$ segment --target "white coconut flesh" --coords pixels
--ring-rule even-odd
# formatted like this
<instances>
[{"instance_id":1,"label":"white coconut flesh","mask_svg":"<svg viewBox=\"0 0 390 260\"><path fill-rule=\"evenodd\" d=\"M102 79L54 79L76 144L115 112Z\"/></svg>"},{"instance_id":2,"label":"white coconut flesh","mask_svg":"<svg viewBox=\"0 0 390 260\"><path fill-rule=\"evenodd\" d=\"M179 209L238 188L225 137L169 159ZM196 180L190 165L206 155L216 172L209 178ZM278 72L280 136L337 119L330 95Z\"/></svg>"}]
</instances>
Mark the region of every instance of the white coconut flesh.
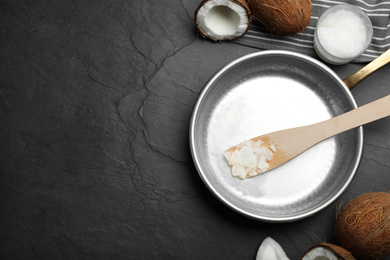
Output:
<instances>
[{"instance_id":1,"label":"white coconut flesh","mask_svg":"<svg viewBox=\"0 0 390 260\"><path fill-rule=\"evenodd\" d=\"M246 31L249 25L249 20L247 12L243 7L231 1L227 0L213 0L205 3L199 10L197 14L197 21L198 25L203 31L206 35L217 40L231 40L239 37L243 35Z\"/></svg>"},{"instance_id":2,"label":"white coconut flesh","mask_svg":"<svg viewBox=\"0 0 390 260\"><path fill-rule=\"evenodd\" d=\"M334 254L333 252L325 248L321 247L317 247L306 253L302 258L302 260L336 260L338 259Z\"/></svg>"},{"instance_id":3,"label":"white coconut flesh","mask_svg":"<svg viewBox=\"0 0 390 260\"><path fill-rule=\"evenodd\" d=\"M276 241L269 237L268 236L262 243L259 248L256 256L256 260L289 260L283 249Z\"/></svg>"},{"instance_id":4,"label":"white coconut flesh","mask_svg":"<svg viewBox=\"0 0 390 260\"><path fill-rule=\"evenodd\" d=\"M232 166L231 169L232 175L243 179L257 175L262 173L269 169L270 166L269 163L273 158L274 153L276 152L276 148L273 144L269 143L269 147L261 140L257 140L256 142L252 140L247 140L235 146L233 150L229 149L230 150L225 151L224 155L230 166Z\"/></svg>"}]
</instances>

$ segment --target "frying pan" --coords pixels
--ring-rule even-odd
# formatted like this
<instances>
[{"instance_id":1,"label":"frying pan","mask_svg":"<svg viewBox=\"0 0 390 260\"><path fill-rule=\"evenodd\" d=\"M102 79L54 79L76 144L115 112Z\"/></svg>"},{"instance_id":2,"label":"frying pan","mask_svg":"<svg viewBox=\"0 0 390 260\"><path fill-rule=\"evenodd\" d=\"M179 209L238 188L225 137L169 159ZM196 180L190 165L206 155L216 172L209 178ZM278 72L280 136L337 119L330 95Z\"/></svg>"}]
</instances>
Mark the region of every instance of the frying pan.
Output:
<instances>
[{"instance_id":1,"label":"frying pan","mask_svg":"<svg viewBox=\"0 0 390 260\"><path fill-rule=\"evenodd\" d=\"M263 222L291 222L311 216L330 205L348 188L356 173L361 159L363 146L363 127L356 128L323 141L289 162L273 170L255 177L244 180L233 177L229 166L223 156L223 152L231 146L256 136L283 129L319 122L346 112L357 107L356 103L350 91L355 86L375 71L390 61L390 51L386 52L359 71L343 80L325 64L313 58L293 52L272 50L253 53L242 57L228 64L218 71L205 85L195 105L190 124L190 147L194 163L201 178L210 191L224 204L240 214Z\"/></svg>"}]
</instances>

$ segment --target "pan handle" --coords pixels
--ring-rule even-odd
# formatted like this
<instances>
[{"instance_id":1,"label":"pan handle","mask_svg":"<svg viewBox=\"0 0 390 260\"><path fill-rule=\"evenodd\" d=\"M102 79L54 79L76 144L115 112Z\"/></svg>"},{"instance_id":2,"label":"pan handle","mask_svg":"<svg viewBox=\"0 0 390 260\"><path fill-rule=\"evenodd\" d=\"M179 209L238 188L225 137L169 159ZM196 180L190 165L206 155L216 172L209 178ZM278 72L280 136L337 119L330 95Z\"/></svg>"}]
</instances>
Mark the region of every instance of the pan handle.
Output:
<instances>
[{"instance_id":1,"label":"pan handle","mask_svg":"<svg viewBox=\"0 0 390 260\"><path fill-rule=\"evenodd\" d=\"M349 89L351 89L354 87L373 73L385 65L390 62L390 49L389 49L374 60L369 63L361 69L343 80Z\"/></svg>"}]
</instances>

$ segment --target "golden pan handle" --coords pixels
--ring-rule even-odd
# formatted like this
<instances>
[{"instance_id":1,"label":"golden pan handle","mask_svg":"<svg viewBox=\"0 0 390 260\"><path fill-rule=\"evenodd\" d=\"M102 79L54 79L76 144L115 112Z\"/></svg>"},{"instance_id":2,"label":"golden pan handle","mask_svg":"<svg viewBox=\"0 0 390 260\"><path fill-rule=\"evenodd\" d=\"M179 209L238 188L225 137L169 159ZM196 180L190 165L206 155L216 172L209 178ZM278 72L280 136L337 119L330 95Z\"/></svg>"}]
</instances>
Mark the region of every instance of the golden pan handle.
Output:
<instances>
[{"instance_id":1,"label":"golden pan handle","mask_svg":"<svg viewBox=\"0 0 390 260\"><path fill-rule=\"evenodd\" d=\"M343 80L349 89L351 89L354 87L373 73L385 65L390 62L390 49L389 49L374 60L369 63L361 69Z\"/></svg>"}]
</instances>

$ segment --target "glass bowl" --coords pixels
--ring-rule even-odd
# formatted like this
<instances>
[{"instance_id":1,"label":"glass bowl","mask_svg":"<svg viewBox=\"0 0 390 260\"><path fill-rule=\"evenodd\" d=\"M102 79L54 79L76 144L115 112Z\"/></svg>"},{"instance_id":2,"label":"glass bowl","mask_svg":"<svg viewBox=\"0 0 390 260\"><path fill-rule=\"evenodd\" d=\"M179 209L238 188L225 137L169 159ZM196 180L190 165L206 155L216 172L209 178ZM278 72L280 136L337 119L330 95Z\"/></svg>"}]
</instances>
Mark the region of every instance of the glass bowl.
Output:
<instances>
[{"instance_id":1,"label":"glass bowl","mask_svg":"<svg viewBox=\"0 0 390 260\"><path fill-rule=\"evenodd\" d=\"M314 43L313 41L314 48L318 56L327 63L335 65L340 65L348 63L360 56L368 47L372 41L373 33L373 29L372 24L368 16L358 7L348 4L338 4L327 9L319 18L314 35ZM346 15L342 17L335 17L340 18L339 22L335 19L326 19L328 15L334 14L338 12L337 16L342 13L347 14L351 12L363 22L366 34L365 39L359 39L360 48L352 51L352 53L341 52L343 47L348 52L354 48L352 38L349 37L342 41L343 37L347 37L351 32L353 30L357 30L357 23L350 24L346 18ZM319 36L319 32L322 29L322 33L328 33L330 35L328 39ZM332 37L337 37L336 41L328 40ZM353 36L359 37L359 35L354 34ZM343 23L348 23L344 27ZM353 19L351 15L350 19ZM330 27L330 25L335 27ZM334 44L334 46L330 45Z\"/></svg>"}]
</instances>

